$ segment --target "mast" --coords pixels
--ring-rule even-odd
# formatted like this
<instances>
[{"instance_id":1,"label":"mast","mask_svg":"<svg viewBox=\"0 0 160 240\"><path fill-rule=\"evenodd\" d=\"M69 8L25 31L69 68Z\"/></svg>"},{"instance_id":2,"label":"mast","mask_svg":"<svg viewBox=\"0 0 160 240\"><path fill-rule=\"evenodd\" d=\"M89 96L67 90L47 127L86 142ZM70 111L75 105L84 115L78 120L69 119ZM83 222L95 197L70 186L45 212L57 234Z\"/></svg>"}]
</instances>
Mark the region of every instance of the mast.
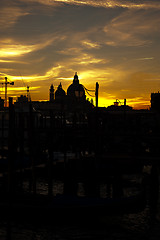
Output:
<instances>
[{"instance_id":1,"label":"mast","mask_svg":"<svg viewBox=\"0 0 160 240\"><path fill-rule=\"evenodd\" d=\"M96 100L96 107L98 107L98 93L99 85L97 81L96 84L96 90L95 94Z\"/></svg>"}]
</instances>

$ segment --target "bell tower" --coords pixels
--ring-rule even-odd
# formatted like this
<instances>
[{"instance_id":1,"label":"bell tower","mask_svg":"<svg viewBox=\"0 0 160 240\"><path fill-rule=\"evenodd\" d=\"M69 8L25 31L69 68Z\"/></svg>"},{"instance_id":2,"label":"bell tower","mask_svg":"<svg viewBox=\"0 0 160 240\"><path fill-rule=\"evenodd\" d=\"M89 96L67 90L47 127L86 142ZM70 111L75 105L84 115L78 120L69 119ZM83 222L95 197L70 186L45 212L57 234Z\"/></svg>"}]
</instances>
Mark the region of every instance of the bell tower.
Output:
<instances>
[{"instance_id":1,"label":"bell tower","mask_svg":"<svg viewBox=\"0 0 160 240\"><path fill-rule=\"evenodd\" d=\"M53 84L51 84L50 91L50 100L48 101L53 102L54 100L54 89Z\"/></svg>"}]
</instances>

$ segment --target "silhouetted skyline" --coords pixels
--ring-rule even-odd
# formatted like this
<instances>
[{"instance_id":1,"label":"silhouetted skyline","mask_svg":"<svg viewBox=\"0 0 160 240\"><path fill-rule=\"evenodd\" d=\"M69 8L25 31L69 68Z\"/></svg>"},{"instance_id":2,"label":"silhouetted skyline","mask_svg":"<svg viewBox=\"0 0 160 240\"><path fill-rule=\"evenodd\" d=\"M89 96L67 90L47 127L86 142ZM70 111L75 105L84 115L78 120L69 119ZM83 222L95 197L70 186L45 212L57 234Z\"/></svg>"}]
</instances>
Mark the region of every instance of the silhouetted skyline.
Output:
<instances>
[{"instance_id":1,"label":"silhouetted skyline","mask_svg":"<svg viewBox=\"0 0 160 240\"><path fill-rule=\"evenodd\" d=\"M133 1L115 0L108 1L102 0L101 1L93 0L84 1L74 0L63 1L57 0L50 1L40 0L29 1L21 0L2 0L0 4L0 32L1 36L0 43L0 82L4 81L5 77L15 82L15 86L8 86L8 94L15 99L22 94L27 93L27 86L29 86L32 100L49 100L49 94L48 88L52 84L57 88L61 81L65 91L72 81L73 75L76 71L82 84L88 89L95 89L95 82L98 82L100 86L99 93L99 106L106 107L113 104L116 99L127 99L127 103L134 108L149 108L150 104L150 93L159 91L160 72L159 68L160 56L159 58L160 22L159 14L160 10L160 4L158 0L149 1L137 0ZM1 97L4 98L4 87L0 86L1 90Z\"/></svg>"}]
</instances>

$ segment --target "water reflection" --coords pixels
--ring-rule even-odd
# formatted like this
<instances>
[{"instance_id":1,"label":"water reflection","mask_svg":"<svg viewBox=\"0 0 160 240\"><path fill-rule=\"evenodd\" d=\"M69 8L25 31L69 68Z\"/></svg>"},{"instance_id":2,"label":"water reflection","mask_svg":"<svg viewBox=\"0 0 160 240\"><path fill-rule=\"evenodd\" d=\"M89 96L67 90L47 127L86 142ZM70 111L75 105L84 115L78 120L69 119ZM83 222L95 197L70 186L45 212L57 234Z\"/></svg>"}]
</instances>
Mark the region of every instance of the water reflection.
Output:
<instances>
[{"instance_id":1,"label":"water reflection","mask_svg":"<svg viewBox=\"0 0 160 240\"><path fill-rule=\"evenodd\" d=\"M60 221L56 221L55 216L51 219L45 219L43 218L36 221L21 219L12 220L8 219L4 220L5 219L0 218L0 239L3 240L52 240L57 239L61 240L76 239L92 239L123 240L128 240L156 239L158 240L157 236L160 236L159 228L154 227L158 225L151 226L150 212L148 206L142 211L135 214L125 214L117 216L103 216L95 217L91 219L83 218L85 219L70 219L69 216L65 220L60 218ZM43 179L39 179L37 182L37 192L43 195L48 195L48 186L47 182ZM53 180L53 195L62 194L64 189L63 181L57 180ZM108 197L107 186L104 182L100 186L100 197ZM77 194L79 196L84 196L85 194L84 184L81 182L78 183ZM24 182L24 187L28 190L28 182ZM110 193L113 191L110 189Z\"/></svg>"},{"instance_id":2,"label":"water reflection","mask_svg":"<svg viewBox=\"0 0 160 240\"><path fill-rule=\"evenodd\" d=\"M52 223L52 221L46 223L44 218L41 222L36 223L16 221L18 222L13 221L9 223L1 221L0 235L0 239L9 240L44 240L52 240L57 239L61 240L68 239L111 239L109 240L121 239L125 240L126 239L146 239L149 229L148 209L145 209L142 213L138 214L131 214L122 216L118 216L102 217L98 219L93 219L89 222L82 220L77 222L73 220L72 222Z\"/></svg>"}]
</instances>

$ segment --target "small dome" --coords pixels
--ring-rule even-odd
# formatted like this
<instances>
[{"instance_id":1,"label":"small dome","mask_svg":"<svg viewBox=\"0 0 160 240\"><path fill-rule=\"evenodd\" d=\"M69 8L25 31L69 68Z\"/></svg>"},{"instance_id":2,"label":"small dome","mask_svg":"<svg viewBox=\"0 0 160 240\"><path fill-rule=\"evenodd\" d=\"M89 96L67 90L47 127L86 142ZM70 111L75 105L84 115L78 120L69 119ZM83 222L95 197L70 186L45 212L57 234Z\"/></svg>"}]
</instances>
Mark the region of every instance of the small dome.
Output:
<instances>
[{"instance_id":1,"label":"small dome","mask_svg":"<svg viewBox=\"0 0 160 240\"><path fill-rule=\"evenodd\" d=\"M58 98L64 97L66 94L62 87L62 84L60 83L56 91L55 92L55 96L56 100Z\"/></svg>"}]
</instances>

